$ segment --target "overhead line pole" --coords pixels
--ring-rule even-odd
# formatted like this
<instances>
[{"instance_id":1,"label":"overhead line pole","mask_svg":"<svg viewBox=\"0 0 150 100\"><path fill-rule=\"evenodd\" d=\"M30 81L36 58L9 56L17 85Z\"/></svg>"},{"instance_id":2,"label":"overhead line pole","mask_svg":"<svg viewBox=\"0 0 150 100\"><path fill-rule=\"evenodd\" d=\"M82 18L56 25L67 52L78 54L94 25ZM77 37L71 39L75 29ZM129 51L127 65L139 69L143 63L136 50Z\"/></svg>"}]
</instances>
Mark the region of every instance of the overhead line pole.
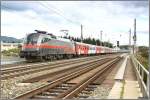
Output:
<instances>
[{"instance_id":1,"label":"overhead line pole","mask_svg":"<svg viewBox=\"0 0 150 100\"><path fill-rule=\"evenodd\" d=\"M102 47L102 33L103 31L101 29L100 34L101 45Z\"/></svg>"},{"instance_id":2,"label":"overhead line pole","mask_svg":"<svg viewBox=\"0 0 150 100\"><path fill-rule=\"evenodd\" d=\"M129 31L129 48L131 54L131 28Z\"/></svg>"},{"instance_id":3,"label":"overhead line pole","mask_svg":"<svg viewBox=\"0 0 150 100\"><path fill-rule=\"evenodd\" d=\"M133 54L137 53L136 52L136 19L134 19L134 34L133 38L134 42L133 50Z\"/></svg>"},{"instance_id":4,"label":"overhead line pole","mask_svg":"<svg viewBox=\"0 0 150 100\"><path fill-rule=\"evenodd\" d=\"M83 25L81 23L81 42L83 42Z\"/></svg>"}]
</instances>

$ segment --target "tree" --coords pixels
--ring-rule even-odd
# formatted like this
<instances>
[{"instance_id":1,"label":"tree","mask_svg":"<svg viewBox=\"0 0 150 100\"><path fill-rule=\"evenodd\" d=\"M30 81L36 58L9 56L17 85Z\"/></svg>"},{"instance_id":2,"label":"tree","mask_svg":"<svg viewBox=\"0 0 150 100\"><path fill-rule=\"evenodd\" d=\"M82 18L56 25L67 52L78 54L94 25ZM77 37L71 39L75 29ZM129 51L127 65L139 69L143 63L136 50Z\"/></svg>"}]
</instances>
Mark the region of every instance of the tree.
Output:
<instances>
[{"instance_id":1,"label":"tree","mask_svg":"<svg viewBox=\"0 0 150 100\"><path fill-rule=\"evenodd\" d=\"M108 42L103 42L98 39L96 39L88 37L88 38L83 39L83 43L92 44L92 45L96 45L100 46L102 43L102 46L106 46L112 48L113 48L113 44ZM81 42L81 38L76 37L78 38L70 37L69 35L68 37L64 36L63 38L71 39L72 38L72 40L76 41L77 42Z\"/></svg>"}]
</instances>

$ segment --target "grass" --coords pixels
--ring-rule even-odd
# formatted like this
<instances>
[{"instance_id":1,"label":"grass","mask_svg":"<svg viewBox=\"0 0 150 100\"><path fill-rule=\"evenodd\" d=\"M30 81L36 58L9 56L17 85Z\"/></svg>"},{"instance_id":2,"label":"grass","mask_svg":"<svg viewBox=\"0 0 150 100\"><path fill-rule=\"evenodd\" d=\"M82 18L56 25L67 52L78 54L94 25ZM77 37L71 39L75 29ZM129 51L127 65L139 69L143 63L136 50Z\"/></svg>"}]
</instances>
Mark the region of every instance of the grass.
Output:
<instances>
[{"instance_id":1,"label":"grass","mask_svg":"<svg viewBox=\"0 0 150 100\"><path fill-rule=\"evenodd\" d=\"M147 60L144 56L143 58L140 54L137 54L136 57L139 62L148 70L148 58Z\"/></svg>"},{"instance_id":2,"label":"grass","mask_svg":"<svg viewBox=\"0 0 150 100\"><path fill-rule=\"evenodd\" d=\"M6 56L19 56L20 49L18 48L14 48L12 49L1 51L1 55Z\"/></svg>"},{"instance_id":3,"label":"grass","mask_svg":"<svg viewBox=\"0 0 150 100\"><path fill-rule=\"evenodd\" d=\"M149 66L148 65L149 61L148 63L148 58L147 60L144 56L143 58L140 54L137 54L136 57L139 62L148 70ZM144 75L144 79L143 80L146 85L147 79L148 75L147 77L145 73Z\"/></svg>"}]
</instances>

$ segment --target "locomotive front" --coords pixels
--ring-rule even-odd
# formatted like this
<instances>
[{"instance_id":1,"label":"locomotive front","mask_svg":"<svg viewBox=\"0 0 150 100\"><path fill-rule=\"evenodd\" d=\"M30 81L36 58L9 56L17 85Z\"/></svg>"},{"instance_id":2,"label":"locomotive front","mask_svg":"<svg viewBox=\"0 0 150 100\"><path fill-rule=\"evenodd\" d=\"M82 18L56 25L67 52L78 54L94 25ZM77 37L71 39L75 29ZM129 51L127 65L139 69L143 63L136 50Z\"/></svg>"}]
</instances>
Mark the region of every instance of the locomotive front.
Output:
<instances>
[{"instance_id":1,"label":"locomotive front","mask_svg":"<svg viewBox=\"0 0 150 100\"><path fill-rule=\"evenodd\" d=\"M36 33L32 33L28 35L27 36L24 40L24 41L21 52L20 51L20 56L21 58L32 59L33 58L34 59L38 57L39 55L40 57L39 49L39 45L40 41L39 36L40 38L40 34Z\"/></svg>"}]
</instances>

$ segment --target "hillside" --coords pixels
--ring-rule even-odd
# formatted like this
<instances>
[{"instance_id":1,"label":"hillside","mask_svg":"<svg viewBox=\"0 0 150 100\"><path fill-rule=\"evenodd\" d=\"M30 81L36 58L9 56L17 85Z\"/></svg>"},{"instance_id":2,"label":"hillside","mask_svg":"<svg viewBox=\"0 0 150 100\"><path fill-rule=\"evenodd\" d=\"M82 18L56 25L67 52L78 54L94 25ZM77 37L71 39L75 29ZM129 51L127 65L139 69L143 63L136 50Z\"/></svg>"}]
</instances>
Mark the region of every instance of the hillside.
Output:
<instances>
[{"instance_id":1,"label":"hillside","mask_svg":"<svg viewBox=\"0 0 150 100\"><path fill-rule=\"evenodd\" d=\"M1 36L0 39L2 41L5 43L19 43L23 41L22 39L17 39L13 37L3 36Z\"/></svg>"}]
</instances>

